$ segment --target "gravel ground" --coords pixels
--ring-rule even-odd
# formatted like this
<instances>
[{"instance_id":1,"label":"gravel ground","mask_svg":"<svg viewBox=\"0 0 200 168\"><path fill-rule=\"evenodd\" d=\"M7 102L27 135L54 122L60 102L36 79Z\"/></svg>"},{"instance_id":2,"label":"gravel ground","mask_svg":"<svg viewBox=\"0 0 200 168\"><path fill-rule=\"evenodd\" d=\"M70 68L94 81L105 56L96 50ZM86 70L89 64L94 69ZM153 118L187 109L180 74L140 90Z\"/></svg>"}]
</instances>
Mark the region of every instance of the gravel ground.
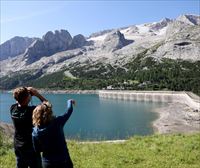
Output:
<instances>
[{"instance_id":1,"label":"gravel ground","mask_svg":"<svg viewBox=\"0 0 200 168\"><path fill-rule=\"evenodd\" d=\"M156 111L159 115L159 118L155 121L154 121L153 125L155 129L155 131L162 134L167 133L187 133L200 132L200 109L197 109L195 110L184 104L178 103L169 103L168 106L156 109Z\"/></svg>"}]
</instances>

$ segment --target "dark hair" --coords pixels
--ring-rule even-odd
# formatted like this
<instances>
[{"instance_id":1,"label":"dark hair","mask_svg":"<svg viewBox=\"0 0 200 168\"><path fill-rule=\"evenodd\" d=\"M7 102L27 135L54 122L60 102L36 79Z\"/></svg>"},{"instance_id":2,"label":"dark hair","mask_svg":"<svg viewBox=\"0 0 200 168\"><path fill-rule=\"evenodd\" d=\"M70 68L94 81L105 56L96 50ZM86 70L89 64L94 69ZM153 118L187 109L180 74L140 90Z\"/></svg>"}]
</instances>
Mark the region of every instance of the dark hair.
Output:
<instances>
[{"instance_id":1,"label":"dark hair","mask_svg":"<svg viewBox=\"0 0 200 168\"><path fill-rule=\"evenodd\" d=\"M26 87L21 87L17 88L13 91L13 95L16 100L20 103L22 103L24 100L25 99L29 96L29 92Z\"/></svg>"}]
</instances>

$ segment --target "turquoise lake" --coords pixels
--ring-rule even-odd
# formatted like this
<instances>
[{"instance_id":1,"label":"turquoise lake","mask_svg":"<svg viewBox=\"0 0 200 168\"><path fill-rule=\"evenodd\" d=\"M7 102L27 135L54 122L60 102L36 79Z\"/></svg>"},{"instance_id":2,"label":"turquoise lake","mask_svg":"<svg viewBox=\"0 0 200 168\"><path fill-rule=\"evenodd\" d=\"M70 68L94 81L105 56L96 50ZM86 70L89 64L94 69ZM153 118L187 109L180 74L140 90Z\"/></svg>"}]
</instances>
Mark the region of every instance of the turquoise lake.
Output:
<instances>
[{"instance_id":1,"label":"turquoise lake","mask_svg":"<svg viewBox=\"0 0 200 168\"><path fill-rule=\"evenodd\" d=\"M126 139L131 136L138 135L146 135L153 134L153 130L152 123L157 117L157 115L154 111L154 109L165 105L160 103L127 101L121 100L107 99L99 98L99 96L94 94L43 94L53 105L53 111L55 115L59 115L65 112L68 99L76 99L76 105L72 114L70 118L66 124L64 128L65 135L67 139L90 140L107 140L122 139ZM5 122L12 123L10 116L9 109L11 104L15 103L11 93L0 93L0 120ZM33 98L30 104L32 105L36 105L40 102L35 98Z\"/></svg>"}]
</instances>

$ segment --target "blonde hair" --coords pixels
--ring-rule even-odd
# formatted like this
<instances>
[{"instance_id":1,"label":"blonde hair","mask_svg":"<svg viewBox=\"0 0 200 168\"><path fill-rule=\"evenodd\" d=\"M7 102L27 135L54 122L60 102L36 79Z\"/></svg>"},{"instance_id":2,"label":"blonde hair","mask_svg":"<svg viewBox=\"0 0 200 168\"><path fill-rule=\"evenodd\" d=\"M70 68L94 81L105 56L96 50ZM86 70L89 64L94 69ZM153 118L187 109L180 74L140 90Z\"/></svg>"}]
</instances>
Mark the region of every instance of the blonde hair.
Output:
<instances>
[{"instance_id":1,"label":"blonde hair","mask_svg":"<svg viewBox=\"0 0 200 168\"><path fill-rule=\"evenodd\" d=\"M36 107L33 112L32 118L33 122L32 120L34 126L40 126L48 124L53 118L52 105L51 106L50 102L46 101L48 102L44 102Z\"/></svg>"}]
</instances>

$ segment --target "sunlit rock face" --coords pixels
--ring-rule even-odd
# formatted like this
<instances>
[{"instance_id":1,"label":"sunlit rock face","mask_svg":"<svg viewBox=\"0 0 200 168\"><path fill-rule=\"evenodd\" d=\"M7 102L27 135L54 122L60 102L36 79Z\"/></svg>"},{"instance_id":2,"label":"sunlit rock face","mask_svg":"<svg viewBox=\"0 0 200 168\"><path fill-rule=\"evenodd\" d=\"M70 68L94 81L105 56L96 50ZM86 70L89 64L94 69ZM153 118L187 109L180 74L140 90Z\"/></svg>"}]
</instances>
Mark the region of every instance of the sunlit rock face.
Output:
<instances>
[{"instance_id":1,"label":"sunlit rock face","mask_svg":"<svg viewBox=\"0 0 200 168\"><path fill-rule=\"evenodd\" d=\"M79 35L74 36L72 40L72 42L70 46L71 49L79 48L87 44L86 38L81 34L77 34Z\"/></svg>"},{"instance_id":2,"label":"sunlit rock face","mask_svg":"<svg viewBox=\"0 0 200 168\"><path fill-rule=\"evenodd\" d=\"M133 42L133 40L129 40L125 39L124 35L119 31L114 31L116 32L113 32L107 35L102 46L102 50L103 49L110 51L114 51L120 49L129 44Z\"/></svg>"},{"instance_id":3,"label":"sunlit rock face","mask_svg":"<svg viewBox=\"0 0 200 168\"><path fill-rule=\"evenodd\" d=\"M4 60L8 58L14 57L18 55L23 54L29 45L33 43L37 38L20 37L17 36L13 38L0 45L0 61L3 60Z\"/></svg>"},{"instance_id":4,"label":"sunlit rock face","mask_svg":"<svg viewBox=\"0 0 200 168\"><path fill-rule=\"evenodd\" d=\"M56 30L55 33L54 33L50 31L46 33L43 37L44 44L47 51L46 50L47 54L47 55L51 55L57 52L63 51L69 49L72 42L72 38L70 34L67 30L59 30L61 31Z\"/></svg>"},{"instance_id":5,"label":"sunlit rock face","mask_svg":"<svg viewBox=\"0 0 200 168\"><path fill-rule=\"evenodd\" d=\"M176 20L181 22L186 23L190 25L200 25L200 16L196 15L191 15L188 14L184 15L180 15Z\"/></svg>"},{"instance_id":6,"label":"sunlit rock face","mask_svg":"<svg viewBox=\"0 0 200 168\"><path fill-rule=\"evenodd\" d=\"M27 65L28 65L34 62L40 58L44 56L49 56L58 52L67 50L68 49L69 49L72 42L72 38L68 31L64 30L59 30L61 31L56 30L54 34L52 31L47 32L43 37L44 38L36 40L33 44L31 44L24 54L26 59Z\"/></svg>"}]
</instances>

